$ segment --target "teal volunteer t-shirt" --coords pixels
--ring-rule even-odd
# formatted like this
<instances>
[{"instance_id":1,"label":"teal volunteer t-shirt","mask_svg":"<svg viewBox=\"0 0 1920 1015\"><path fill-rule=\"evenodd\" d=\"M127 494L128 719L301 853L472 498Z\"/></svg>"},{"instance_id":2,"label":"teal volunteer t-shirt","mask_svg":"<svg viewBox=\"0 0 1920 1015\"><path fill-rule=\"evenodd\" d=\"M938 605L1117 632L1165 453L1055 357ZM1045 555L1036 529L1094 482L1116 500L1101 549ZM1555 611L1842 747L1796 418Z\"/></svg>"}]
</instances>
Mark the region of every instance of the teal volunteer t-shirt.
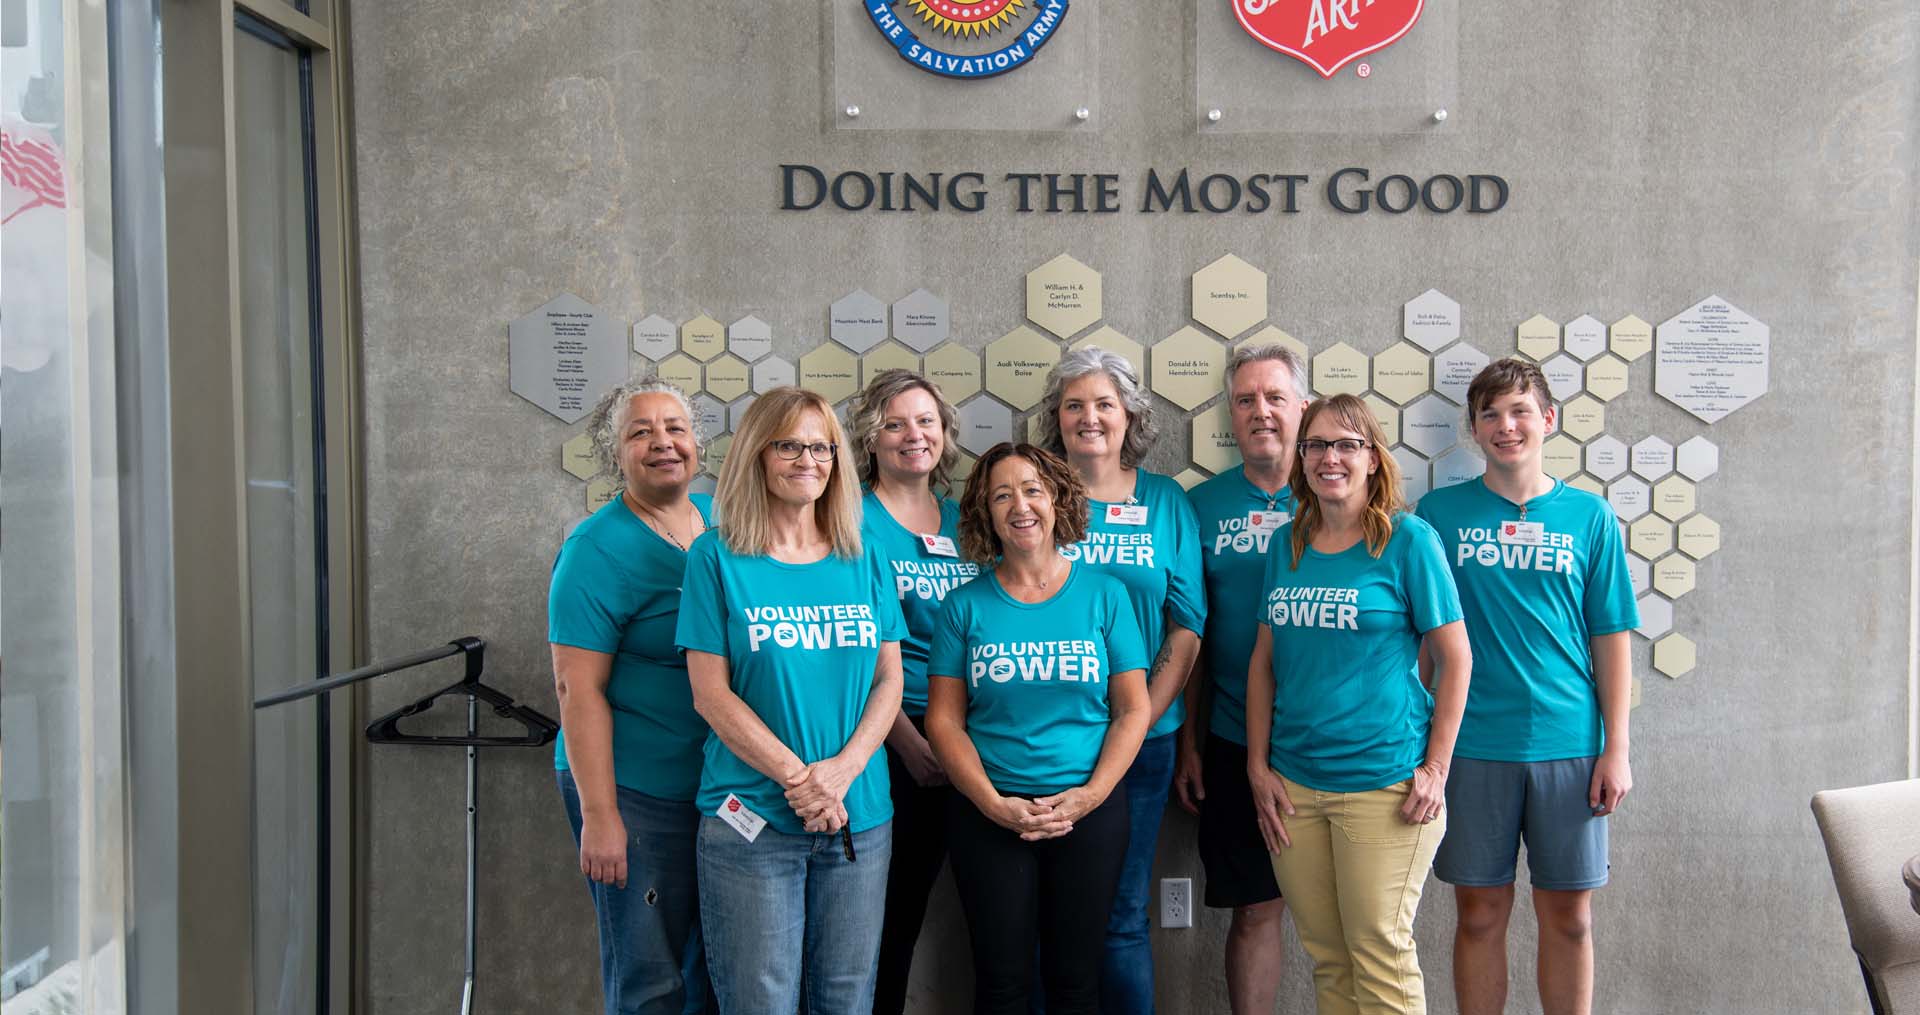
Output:
<instances>
[{"instance_id":1,"label":"teal volunteer t-shirt","mask_svg":"<svg viewBox=\"0 0 1920 1015\"><path fill-rule=\"evenodd\" d=\"M1604 741L1589 638L1634 629L1641 622L1614 512L1604 499L1555 481L1550 491L1520 506L1489 490L1481 477L1427 493L1416 513L1435 527L1458 587L1473 655L1472 681L1455 755L1489 761L1530 762L1599 755ZM1540 528L1502 532L1506 524L1534 523Z\"/></svg>"},{"instance_id":2,"label":"teal volunteer t-shirt","mask_svg":"<svg viewBox=\"0 0 1920 1015\"><path fill-rule=\"evenodd\" d=\"M1284 487L1272 496L1248 481L1240 465L1194 487L1188 494L1197 519L1208 609L1202 643L1201 670L1213 689L1208 731L1237 745L1246 746L1246 671L1259 623L1249 612L1234 605L1259 602L1272 533L1291 519L1293 506L1292 490Z\"/></svg>"},{"instance_id":3,"label":"teal volunteer t-shirt","mask_svg":"<svg viewBox=\"0 0 1920 1015\"><path fill-rule=\"evenodd\" d=\"M697 791L708 726L694 710L684 659L672 646L687 554L654 531L619 497L580 523L564 542L551 571L548 641L613 656L606 693L612 712L612 749L616 785L665 800L692 801ZM555 741L555 769L568 770L565 733ZM711 518L711 497L696 493L690 497L704 521Z\"/></svg>"},{"instance_id":4,"label":"teal volunteer t-shirt","mask_svg":"<svg viewBox=\"0 0 1920 1015\"><path fill-rule=\"evenodd\" d=\"M1148 660L1125 588L1113 578L1076 564L1057 592L1043 603L1023 603L1010 596L991 573L951 593L936 625L929 673L963 681L967 695L967 729L989 778L1000 792L1040 796L1083 785L1093 772L1109 728L1109 674L1147 668Z\"/></svg>"},{"instance_id":5,"label":"teal volunteer t-shirt","mask_svg":"<svg viewBox=\"0 0 1920 1015\"><path fill-rule=\"evenodd\" d=\"M871 692L880 644L902 640L905 627L885 564L870 547L852 560L831 556L809 564L787 564L767 556L734 554L715 530L704 534L691 546L675 643L683 650L708 652L728 659L731 688L779 740L809 765L842 751L859 722ZM804 835L804 827L786 802L784 788L740 759L715 735L706 740L697 804L702 813L715 813L730 792L779 832ZM878 750L843 798L853 832L881 825L892 816L886 761Z\"/></svg>"},{"instance_id":6,"label":"teal volunteer t-shirt","mask_svg":"<svg viewBox=\"0 0 1920 1015\"><path fill-rule=\"evenodd\" d=\"M1199 633L1204 629L1207 614L1197 524L1185 492L1173 479L1139 468L1133 497L1127 502L1089 501L1089 529L1085 540L1061 549L1068 559L1119 579L1127 590L1150 661L1158 656L1169 622ZM1184 701L1177 697L1162 718L1147 732L1149 738L1175 732L1184 718Z\"/></svg>"},{"instance_id":7,"label":"teal volunteer t-shirt","mask_svg":"<svg viewBox=\"0 0 1920 1015\"><path fill-rule=\"evenodd\" d=\"M911 532L895 519L872 491L863 496L862 543L874 547L887 564L905 621L907 634L900 643L904 683L902 708L909 716L923 716L927 706L927 658L934 625L949 592L980 574L978 564L958 558L958 507L952 500L940 500L940 525L937 534L946 540L930 546L923 534Z\"/></svg>"},{"instance_id":8,"label":"teal volunteer t-shirt","mask_svg":"<svg viewBox=\"0 0 1920 1015\"><path fill-rule=\"evenodd\" d=\"M1403 513L1379 558L1370 556L1364 539L1336 555L1305 549L1297 569L1290 566L1291 523L1275 533L1267 563L1259 620L1268 625L1273 644L1272 667L1276 687L1270 751L1272 768L1296 782L1326 792L1361 792L1382 788L1407 779L1424 758L1434 699L1419 681L1417 655L1423 633L1461 619L1460 603L1437 536L1427 523Z\"/></svg>"}]
</instances>

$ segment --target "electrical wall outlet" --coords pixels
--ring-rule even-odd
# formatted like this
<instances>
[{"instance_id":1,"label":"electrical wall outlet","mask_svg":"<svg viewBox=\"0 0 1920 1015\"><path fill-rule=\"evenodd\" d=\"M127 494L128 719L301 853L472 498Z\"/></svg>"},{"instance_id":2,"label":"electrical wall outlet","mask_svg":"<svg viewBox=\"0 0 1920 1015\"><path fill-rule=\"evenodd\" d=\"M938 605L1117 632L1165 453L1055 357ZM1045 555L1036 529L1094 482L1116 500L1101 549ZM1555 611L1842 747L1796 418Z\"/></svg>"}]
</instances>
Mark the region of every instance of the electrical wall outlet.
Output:
<instances>
[{"instance_id":1,"label":"electrical wall outlet","mask_svg":"<svg viewBox=\"0 0 1920 1015\"><path fill-rule=\"evenodd\" d=\"M1193 901L1192 879L1184 877L1160 879L1160 927L1165 928L1191 928L1193 924Z\"/></svg>"}]
</instances>

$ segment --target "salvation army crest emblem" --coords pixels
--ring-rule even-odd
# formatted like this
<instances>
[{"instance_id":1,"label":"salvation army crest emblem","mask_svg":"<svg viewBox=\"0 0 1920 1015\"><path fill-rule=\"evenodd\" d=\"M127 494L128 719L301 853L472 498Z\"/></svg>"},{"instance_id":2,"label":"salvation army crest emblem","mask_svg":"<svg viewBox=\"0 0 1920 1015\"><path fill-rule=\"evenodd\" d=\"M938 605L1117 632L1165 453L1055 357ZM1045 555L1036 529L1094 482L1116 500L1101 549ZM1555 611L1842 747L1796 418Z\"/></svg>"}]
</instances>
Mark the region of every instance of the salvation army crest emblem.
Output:
<instances>
[{"instance_id":1,"label":"salvation army crest emblem","mask_svg":"<svg viewBox=\"0 0 1920 1015\"><path fill-rule=\"evenodd\" d=\"M1070 5L1067 0L859 0L867 17L900 57L924 72L955 79L976 79L994 76L1025 66L1057 33Z\"/></svg>"}]
</instances>

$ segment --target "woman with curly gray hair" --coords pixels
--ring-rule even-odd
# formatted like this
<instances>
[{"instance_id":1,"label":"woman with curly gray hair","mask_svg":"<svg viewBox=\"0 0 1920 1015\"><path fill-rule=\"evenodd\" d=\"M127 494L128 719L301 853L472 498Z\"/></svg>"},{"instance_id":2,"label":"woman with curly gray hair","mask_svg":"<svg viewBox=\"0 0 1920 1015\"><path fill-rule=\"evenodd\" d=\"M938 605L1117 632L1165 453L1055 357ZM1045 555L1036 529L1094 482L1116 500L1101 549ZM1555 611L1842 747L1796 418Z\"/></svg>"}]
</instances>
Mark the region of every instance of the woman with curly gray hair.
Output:
<instances>
[{"instance_id":1,"label":"woman with curly gray hair","mask_svg":"<svg viewBox=\"0 0 1920 1015\"><path fill-rule=\"evenodd\" d=\"M932 632L949 591L979 575L979 564L961 558L958 548L959 508L943 495L958 454L956 413L935 384L909 369L887 369L874 376L852 408L850 426L863 487L862 539L886 560L908 629L900 645L904 683L902 704L886 740L892 802L894 852L888 878L883 929L873 1008L875 1015L899 1015L904 1009L910 966L930 892L947 855L945 815L952 789L924 734L928 691L927 663Z\"/></svg>"},{"instance_id":2,"label":"woman with curly gray hair","mask_svg":"<svg viewBox=\"0 0 1920 1015\"><path fill-rule=\"evenodd\" d=\"M1139 467L1158 435L1150 397L1127 359L1095 346L1067 352L1049 375L1040 423L1041 445L1067 459L1086 486L1090 507L1086 538L1062 551L1068 559L1116 577L1125 585L1152 662L1148 674L1152 725L1121 786L1129 803L1129 835L1120 881L1109 917L1101 984L1103 1012L1151 1013L1153 1009L1153 979L1148 910L1153 859L1173 774L1176 733L1185 715L1181 690L1198 653L1206 612L1198 523L1184 491L1170 478Z\"/></svg>"},{"instance_id":3,"label":"woman with curly gray hair","mask_svg":"<svg viewBox=\"0 0 1920 1015\"><path fill-rule=\"evenodd\" d=\"M695 805L708 726L695 711L685 662L673 643L688 548L710 522L711 497L688 492L699 465L699 436L694 415L681 389L655 378L628 380L602 399L590 422L603 469L622 479L622 494L575 527L554 563L549 596L549 639L562 722L554 760L559 787L597 914L605 1013L704 1011L709 985L700 944L695 846L700 814Z\"/></svg>"}]
</instances>

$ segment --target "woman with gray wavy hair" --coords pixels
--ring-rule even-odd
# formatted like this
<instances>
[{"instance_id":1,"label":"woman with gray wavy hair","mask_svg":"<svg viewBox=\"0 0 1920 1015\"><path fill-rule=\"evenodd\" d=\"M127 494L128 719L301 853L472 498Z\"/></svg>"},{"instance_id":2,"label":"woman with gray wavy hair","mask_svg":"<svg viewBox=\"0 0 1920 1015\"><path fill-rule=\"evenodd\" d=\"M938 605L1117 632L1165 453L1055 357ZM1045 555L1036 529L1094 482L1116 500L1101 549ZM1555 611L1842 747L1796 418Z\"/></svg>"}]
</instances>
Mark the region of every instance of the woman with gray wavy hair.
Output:
<instances>
[{"instance_id":1,"label":"woman with gray wavy hair","mask_svg":"<svg viewBox=\"0 0 1920 1015\"><path fill-rule=\"evenodd\" d=\"M1120 880L1108 922L1101 990L1103 1012L1151 1013L1153 1009L1153 980L1148 908L1153 859L1173 773L1176 733L1185 715L1181 690L1199 649L1206 611L1197 519L1184 491L1171 478L1140 468L1157 435L1151 398L1127 359L1096 346L1067 352L1049 375L1040 422L1040 444L1068 460L1086 486L1090 502L1087 537L1062 551L1067 558L1118 578L1125 585L1152 662L1148 675L1153 724L1122 784L1129 803L1129 835Z\"/></svg>"},{"instance_id":2,"label":"woman with gray wavy hair","mask_svg":"<svg viewBox=\"0 0 1920 1015\"><path fill-rule=\"evenodd\" d=\"M555 753L556 776L597 915L605 1013L655 1012L670 1015L707 1009L708 979L700 942L695 847L700 814L695 805L708 727L694 709L686 663L673 644L688 547L710 522L711 497L688 492L699 467L700 435L684 392L649 376L626 381L602 399L589 424L604 470L622 479L621 495L578 525L566 539L553 566L549 597L549 639L562 722Z\"/></svg>"},{"instance_id":3,"label":"woman with gray wavy hair","mask_svg":"<svg viewBox=\"0 0 1920 1015\"><path fill-rule=\"evenodd\" d=\"M958 555L958 506L943 495L958 457L956 413L935 384L914 371L895 368L875 374L852 408L850 428L863 487L861 537L885 559L906 621L907 635L900 643L903 684L902 705L885 740L893 808L893 860L889 870L873 1010L876 1015L899 1015L904 1009L911 962L931 890L947 855L945 813L953 791L925 736L929 649L934 626L949 591L979 575L979 565Z\"/></svg>"}]
</instances>

